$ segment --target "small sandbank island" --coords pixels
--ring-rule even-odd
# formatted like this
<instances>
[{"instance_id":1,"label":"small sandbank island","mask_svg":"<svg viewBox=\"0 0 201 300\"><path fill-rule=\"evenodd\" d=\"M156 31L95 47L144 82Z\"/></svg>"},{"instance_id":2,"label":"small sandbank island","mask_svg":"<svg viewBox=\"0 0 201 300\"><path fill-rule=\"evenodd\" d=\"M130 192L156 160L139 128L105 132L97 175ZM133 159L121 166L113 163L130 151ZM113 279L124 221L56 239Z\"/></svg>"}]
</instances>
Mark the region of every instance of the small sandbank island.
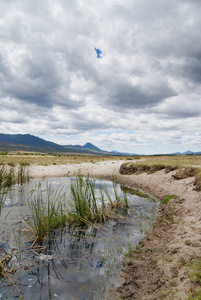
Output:
<instances>
[{"instance_id":1,"label":"small sandbank island","mask_svg":"<svg viewBox=\"0 0 201 300\"><path fill-rule=\"evenodd\" d=\"M157 216L150 229L134 248L130 248L124 256L122 267L118 275L118 282L106 289L103 299L138 299L142 300L167 299L201 299L201 207L200 178L201 156L165 157L138 157L103 159L90 159L90 161L79 161L79 157L75 160L70 162L53 159L54 162L45 162L45 156L40 164L22 155L20 159L24 162L24 167L30 179L61 178L71 177L82 175L87 177L114 181L129 188L137 190L160 202L157 211ZM6 242L1 240L0 266L1 286L8 278L12 283L12 289L16 289L14 280L15 272L11 267L12 253L6 248L5 252L1 251ZM14 173L18 172L21 167L20 162L12 158ZM6 164L6 158L2 166L8 171L12 163ZM58 292L52 294L52 299L56 299ZM97 263L96 268L100 267L102 262ZM25 297L20 299L29 299Z\"/></svg>"}]
</instances>

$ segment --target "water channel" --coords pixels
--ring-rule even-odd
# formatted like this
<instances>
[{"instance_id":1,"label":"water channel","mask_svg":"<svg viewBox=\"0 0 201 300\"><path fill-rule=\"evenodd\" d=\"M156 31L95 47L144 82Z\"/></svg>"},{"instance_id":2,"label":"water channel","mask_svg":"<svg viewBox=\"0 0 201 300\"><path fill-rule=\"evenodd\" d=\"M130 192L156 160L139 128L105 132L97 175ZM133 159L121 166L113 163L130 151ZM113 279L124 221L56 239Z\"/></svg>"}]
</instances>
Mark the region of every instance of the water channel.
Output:
<instances>
[{"instance_id":1,"label":"water channel","mask_svg":"<svg viewBox=\"0 0 201 300\"><path fill-rule=\"evenodd\" d=\"M34 300L43 299L66 299L71 300L104 299L106 290L111 287L118 285L119 281L118 274L122 266L122 262L125 258L125 253L136 246L140 239L144 237L156 216L158 206L158 202L148 197L140 197L136 195L130 189L126 189L129 206L128 209L122 208L119 212L123 217L119 219L110 219L104 224L96 224L92 226L77 228L62 228L51 233L51 240L44 239L41 250L37 244L32 245L33 240L29 239L29 231L25 222L29 217L29 212L26 204L30 193L37 184L37 181L31 181L20 186L14 186L8 191L5 203L0 216L0 256L6 250L9 254L13 248L12 257L10 278L4 278L0 283L0 299L30 299ZM70 178L53 178L40 181L44 190L48 183L54 188L64 187L69 195ZM97 198L100 196L98 191L100 184L104 183L112 197L114 197L113 184L109 181L102 181L96 180ZM118 193L123 193L121 185L118 185Z\"/></svg>"}]
</instances>

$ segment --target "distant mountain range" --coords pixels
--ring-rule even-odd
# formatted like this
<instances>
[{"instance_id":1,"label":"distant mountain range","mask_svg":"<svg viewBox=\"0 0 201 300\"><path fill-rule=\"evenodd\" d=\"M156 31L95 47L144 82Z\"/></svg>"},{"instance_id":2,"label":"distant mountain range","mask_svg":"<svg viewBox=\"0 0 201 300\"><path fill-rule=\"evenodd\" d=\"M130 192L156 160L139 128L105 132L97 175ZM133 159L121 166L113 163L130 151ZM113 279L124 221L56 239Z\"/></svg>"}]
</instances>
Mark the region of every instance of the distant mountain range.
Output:
<instances>
[{"instance_id":1,"label":"distant mountain range","mask_svg":"<svg viewBox=\"0 0 201 300\"><path fill-rule=\"evenodd\" d=\"M25 151L49 153L62 153L81 154L112 155L116 155L118 154L116 153L111 152L102 150L90 143L86 143L84 146L76 145L61 145L51 142L29 134L17 134L13 135L9 134L2 134L4 133L0 134L0 151ZM119 153L118 153L119 156L121 154Z\"/></svg>"},{"instance_id":2,"label":"distant mountain range","mask_svg":"<svg viewBox=\"0 0 201 300\"><path fill-rule=\"evenodd\" d=\"M13 135L0 133L0 152L11 151L20 151L35 152L50 153L83 154L106 155L112 155L116 156L125 155L123 156L130 155L139 155L139 154L123 152L119 152L115 150L110 151L106 151L102 150L90 143L86 143L86 144L82 146L78 145L60 145L40 138L33 135L27 134L15 134ZM188 151L182 153L178 152L169 154L167 155L201 155L201 152L193 152L188 150Z\"/></svg>"},{"instance_id":3,"label":"distant mountain range","mask_svg":"<svg viewBox=\"0 0 201 300\"><path fill-rule=\"evenodd\" d=\"M193 152L189 150L182 153L180 152L173 153L170 155L201 155L201 151L199 152Z\"/></svg>"}]
</instances>

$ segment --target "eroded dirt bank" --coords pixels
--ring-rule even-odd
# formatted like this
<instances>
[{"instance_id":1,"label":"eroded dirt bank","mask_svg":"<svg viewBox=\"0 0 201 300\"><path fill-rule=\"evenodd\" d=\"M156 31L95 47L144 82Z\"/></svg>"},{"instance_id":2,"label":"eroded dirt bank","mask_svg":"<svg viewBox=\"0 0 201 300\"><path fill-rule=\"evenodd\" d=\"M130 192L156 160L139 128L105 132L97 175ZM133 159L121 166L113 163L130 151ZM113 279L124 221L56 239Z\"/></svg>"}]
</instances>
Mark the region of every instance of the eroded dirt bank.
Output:
<instances>
[{"instance_id":1,"label":"eroded dirt bank","mask_svg":"<svg viewBox=\"0 0 201 300\"><path fill-rule=\"evenodd\" d=\"M121 286L113 290L110 294L110 299L188 299L189 294L194 295L199 288L199 284L195 282L193 273L197 258L200 260L201 254L201 193L194 190L195 177L193 176L178 180L179 175L178 170L167 172L163 170L150 174L144 173L136 175L119 175L119 180L123 183L150 193L159 199L163 199L167 195L173 194L180 197L177 199L172 199L167 203L160 206L157 218L152 229L148 234L146 238L141 241L136 250L129 253L127 260L121 272L123 282Z\"/></svg>"},{"instance_id":2,"label":"eroded dirt bank","mask_svg":"<svg viewBox=\"0 0 201 300\"><path fill-rule=\"evenodd\" d=\"M201 259L201 193L194 190L195 176L183 178L178 174L178 170L168 170L168 174L164 168L151 174L147 174L146 171L140 174L123 175L119 173L119 169L122 162L103 162L94 164L70 165L60 166L44 167L39 171L39 166L29 170L30 175L35 178L35 174L40 174L40 177L65 176L71 176L77 172L86 175L107 179L111 179L115 176L118 182L126 185L130 187L139 189L150 194L158 199L162 199L167 195L175 194L179 197L176 199L172 199L167 203L160 206L157 218L146 238L142 240L135 251L130 252L121 272L122 281L122 285L110 291L109 299L138 299L142 300L165 299L188 299L188 295L193 294L198 290L199 286L194 277L192 270L197 258Z\"/></svg>"}]
</instances>

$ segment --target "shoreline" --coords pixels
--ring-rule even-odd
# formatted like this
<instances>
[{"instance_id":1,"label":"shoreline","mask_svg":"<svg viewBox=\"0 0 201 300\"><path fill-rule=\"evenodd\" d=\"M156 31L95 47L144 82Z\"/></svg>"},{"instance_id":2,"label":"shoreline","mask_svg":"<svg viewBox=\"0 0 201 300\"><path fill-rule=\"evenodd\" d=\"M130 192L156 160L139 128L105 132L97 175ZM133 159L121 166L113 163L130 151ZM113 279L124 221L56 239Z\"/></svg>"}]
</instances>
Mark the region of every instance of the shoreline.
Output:
<instances>
[{"instance_id":1,"label":"shoreline","mask_svg":"<svg viewBox=\"0 0 201 300\"><path fill-rule=\"evenodd\" d=\"M128 175L120 175L119 170L121 165L125 161L103 161L105 162L74 164L44 166L32 165L28 166L28 171L31 179L73 176L78 174L99 178L111 180L115 177L116 181L129 187L137 189L149 194L153 197L161 200L168 195L177 195L179 199L172 199L167 203L160 206L157 218L150 231L145 238L141 240L136 250L129 253L120 274L122 281L121 286L113 288L109 292L109 299L138 299L142 300L167 299L188 299L188 295L192 294L200 287L190 277L189 273L196 257L200 259L201 235L201 209L200 205L201 201L200 192L194 191L194 183L195 177L188 177L183 179L177 180L173 177L177 171L172 171L167 173L163 170L150 174L145 173Z\"/></svg>"}]
</instances>

